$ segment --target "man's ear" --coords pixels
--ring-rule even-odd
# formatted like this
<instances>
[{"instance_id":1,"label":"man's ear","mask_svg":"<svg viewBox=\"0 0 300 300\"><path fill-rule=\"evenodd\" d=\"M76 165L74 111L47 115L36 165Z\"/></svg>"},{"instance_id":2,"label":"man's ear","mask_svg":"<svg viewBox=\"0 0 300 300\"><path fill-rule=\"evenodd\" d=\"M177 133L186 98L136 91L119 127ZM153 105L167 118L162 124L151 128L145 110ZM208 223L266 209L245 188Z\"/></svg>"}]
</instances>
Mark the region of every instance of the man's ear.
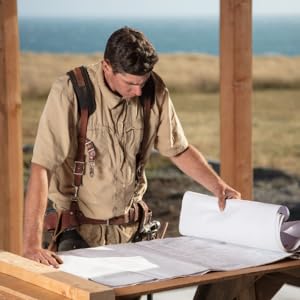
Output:
<instances>
[{"instance_id":1,"label":"man's ear","mask_svg":"<svg viewBox=\"0 0 300 300\"><path fill-rule=\"evenodd\" d=\"M112 73L112 67L109 61L107 60L103 60L102 62L102 66L104 70L105 71L109 73Z\"/></svg>"}]
</instances>

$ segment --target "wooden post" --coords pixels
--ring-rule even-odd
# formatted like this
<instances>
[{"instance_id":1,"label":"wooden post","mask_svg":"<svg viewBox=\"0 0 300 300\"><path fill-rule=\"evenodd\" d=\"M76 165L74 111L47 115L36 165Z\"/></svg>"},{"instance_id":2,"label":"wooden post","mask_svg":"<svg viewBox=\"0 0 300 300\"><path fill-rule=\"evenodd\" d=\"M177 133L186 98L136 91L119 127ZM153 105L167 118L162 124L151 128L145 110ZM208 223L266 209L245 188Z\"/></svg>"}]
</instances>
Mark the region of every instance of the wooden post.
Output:
<instances>
[{"instance_id":1,"label":"wooden post","mask_svg":"<svg viewBox=\"0 0 300 300\"><path fill-rule=\"evenodd\" d=\"M221 7L220 28L220 101L221 135L220 139L221 175L225 181L235 188L240 191L244 199L252 199L253 172L252 167L252 119L251 112L252 76L252 0L220 0Z\"/></svg>"},{"instance_id":2,"label":"wooden post","mask_svg":"<svg viewBox=\"0 0 300 300\"><path fill-rule=\"evenodd\" d=\"M0 3L0 142L1 140L0 152L0 248L16 253L21 253L22 232L23 200L23 166L21 136L21 106L19 76L19 49L18 34L17 7L16 0L2 0Z\"/></svg>"}]
</instances>

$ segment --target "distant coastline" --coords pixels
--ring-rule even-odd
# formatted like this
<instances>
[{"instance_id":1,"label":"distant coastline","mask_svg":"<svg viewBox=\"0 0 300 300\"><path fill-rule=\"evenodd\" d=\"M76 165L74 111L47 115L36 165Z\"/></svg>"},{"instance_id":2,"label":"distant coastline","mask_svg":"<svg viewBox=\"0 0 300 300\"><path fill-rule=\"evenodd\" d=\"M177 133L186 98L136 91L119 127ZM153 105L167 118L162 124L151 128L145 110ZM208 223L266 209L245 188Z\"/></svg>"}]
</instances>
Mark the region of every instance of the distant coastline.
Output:
<instances>
[{"instance_id":1,"label":"distant coastline","mask_svg":"<svg viewBox=\"0 0 300 300\"><path fill-rule=\"evenodd\" d=\"M88 54L103 51L105 46L106 41L112 31L125 25L137 28L141 30L150 38L154 45L160 53L205 53L211 55L218 55L219 49L219 18L216 16L212 17L170 18L61 18L39 18L19 17L19 23L21 51L61 53L84 53ZM253 53L256 55L280 55L295 56L300 55L300 16L295 15L293 16L258 16L253 18Z\"/></svg>"}]
</instances>

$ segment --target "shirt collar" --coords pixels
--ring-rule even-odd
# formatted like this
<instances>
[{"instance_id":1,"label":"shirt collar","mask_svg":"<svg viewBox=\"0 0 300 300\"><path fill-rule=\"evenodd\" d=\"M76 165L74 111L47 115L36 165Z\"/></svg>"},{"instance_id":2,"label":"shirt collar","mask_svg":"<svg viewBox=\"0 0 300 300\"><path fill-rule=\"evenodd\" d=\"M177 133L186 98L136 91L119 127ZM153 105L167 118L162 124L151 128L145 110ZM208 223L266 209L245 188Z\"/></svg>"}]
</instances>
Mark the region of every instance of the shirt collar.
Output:
<instances>
[{"instance_id":1,"label":"shirt collar","mask_svg":"<svg viewBox=\"0 0 300 300\"><path fill-rule=\"evenodd\" d=\"M101 62L99 62L97 68L96 75L96 79L100 89L103 99L104 103L110 108L108 109L113 109L115 108L125 101L127 101L123 98L113 93L108 87L105 81ZM135 98L129 100L132 101L136 101L138 97L134 97Z\"/></svg>"}]
</instances>

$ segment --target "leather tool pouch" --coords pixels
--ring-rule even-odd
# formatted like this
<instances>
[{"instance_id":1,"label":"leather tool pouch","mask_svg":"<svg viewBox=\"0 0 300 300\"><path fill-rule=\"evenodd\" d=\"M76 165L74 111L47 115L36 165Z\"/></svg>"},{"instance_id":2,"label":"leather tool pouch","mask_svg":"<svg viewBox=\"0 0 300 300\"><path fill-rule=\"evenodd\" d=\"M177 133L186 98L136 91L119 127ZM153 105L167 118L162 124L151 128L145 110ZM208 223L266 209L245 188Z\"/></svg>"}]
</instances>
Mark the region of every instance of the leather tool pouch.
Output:
<instances>
[{"instance_id":1,"label":"leather tool pouch","mask_svg":"<svg viewBox=\"0 0 300 300\"><path fill-rule=\"evenodd\" d=\"M163 238L164 235L166 230L167 225L168 224L164 225L163 235L161 231L161 226L160 222L156 220L152 220L152 212L144 201L142 200L137 203L137 204L139 208L139 216L140 214L139 223L139 228L134 238L133 237L133 242L137 242L147 240L151 240L159 238Z\"/></svg>"},{"instance_id":2,"label":"leather tool pouch","mask_svg":"<svg viewBox=\"0 0 300 300\"><path fill-rule=\"evenodd\" d=\"M67 230L61 233L57 241L57 251L65 251L82 248L88 248L89 246L87 243L81 236L76 229L70 229L72 230Z\"/></svg>"},{"instance_id":3,"label":"leather tool pouch","mask_svg":"<svg viewBox=\"0 0 300 300\"><path fill-rule=\"evenodd\" d=\"M85 248L89 246L80 235L77 230L79 225L74 214L69 210L58 212L53 210L45 215L44 222L43 247L55 252L60 251L66 251L79 248Z\"/></svg>"}]
</instances>

